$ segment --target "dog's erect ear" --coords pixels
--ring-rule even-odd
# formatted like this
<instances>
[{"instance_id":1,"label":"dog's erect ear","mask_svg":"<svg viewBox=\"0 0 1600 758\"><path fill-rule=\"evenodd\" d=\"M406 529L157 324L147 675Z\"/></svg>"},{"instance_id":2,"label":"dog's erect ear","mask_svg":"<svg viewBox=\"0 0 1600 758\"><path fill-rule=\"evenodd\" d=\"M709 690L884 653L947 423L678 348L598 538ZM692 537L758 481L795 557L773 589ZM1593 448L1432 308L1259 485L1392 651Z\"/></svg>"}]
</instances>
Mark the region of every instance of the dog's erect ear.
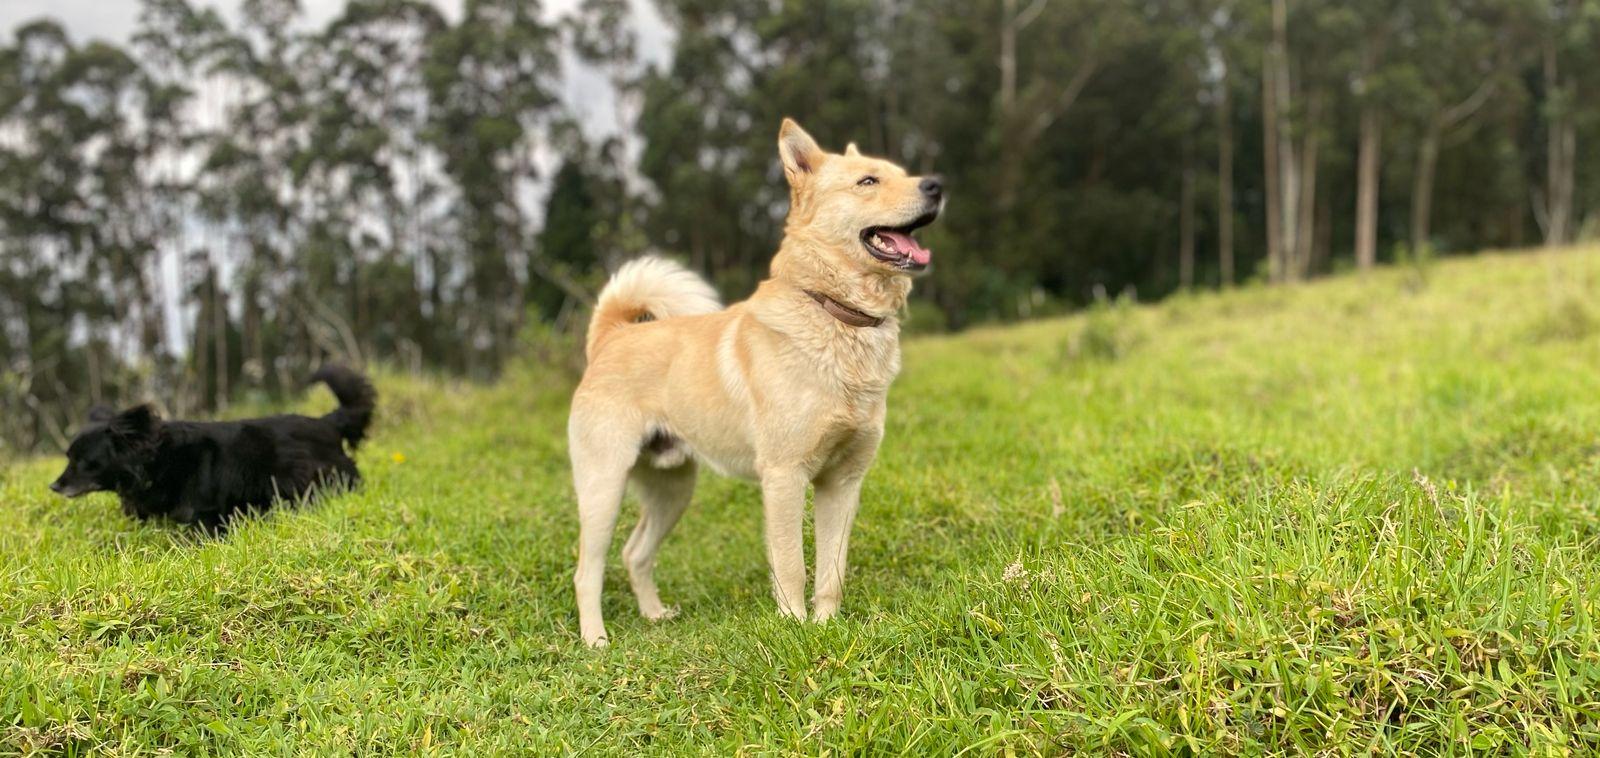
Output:
<instances>
[{"instance_id":1,"label":"dog's erect ear","mask_svg":"<svg viewBox=\"0 0 1600 758\"><path fill-rule=\"evenodd\" d=\"M850 142L845 149L844 155L851 158L860 157L860 153L855 142Z\"/></svg>"},{"instance_id":2,"label":"dog's erect ear","mask_svg":"<svg viewBox=\"0 0 1600 758\"><path fill-rule=\"evenodd\" d=\"M92 406L87 413L86 420L91 423L98 424L104 424L109 422L116 414L115 410L110 406L102 403Z\"/></svg>"},{"instance_id":3,"label":"dog's erect ear","mask_svg":"<svg viewBox=\"0 0 1600 758\"><path fill-rule=\"evenodd\" d=\"M806 176L815 173L827 156L811 136L807 133L794 120L786 118L781 125L778 143L780 156L784 167L785 173L791 184L796 183Z\"/></svg>"},{"instance_id":4,"label":"dog's erect ear","mask_svg":"<svg viewBox=\"0 0 1600 758\"><path fill-rule=\"evenodd\" d=\"M109 428L119 435L135 439L145 439L150 437L154 432L159 420L159 416L153 407L147 404L128 409L116 415L109 423Z\"/></svg>"}]
</instances>

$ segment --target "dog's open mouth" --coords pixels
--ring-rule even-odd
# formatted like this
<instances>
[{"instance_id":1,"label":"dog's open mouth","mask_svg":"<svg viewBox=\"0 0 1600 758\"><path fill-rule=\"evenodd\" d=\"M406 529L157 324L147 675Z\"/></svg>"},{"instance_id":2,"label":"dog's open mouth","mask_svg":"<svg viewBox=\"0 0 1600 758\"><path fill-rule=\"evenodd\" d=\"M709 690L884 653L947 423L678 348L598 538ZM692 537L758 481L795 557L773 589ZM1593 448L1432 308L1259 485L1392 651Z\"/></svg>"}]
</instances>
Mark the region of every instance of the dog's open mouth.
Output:
<instances>
[{"instance_id":1,"label":"dog's open mouth","mask_svg":"<svg viewBox=\"0 0 1600 758\"><path fill-rule=\"evenodd\" d=\"M912 237L914 231L932 222L938 216L937 212L930 212L905 225L897 227L869 227L861 232L862 244L872 256L899 269L910 271L919 271L926 268L931 260L931 252Z\"/></svg>"}]
</instances>

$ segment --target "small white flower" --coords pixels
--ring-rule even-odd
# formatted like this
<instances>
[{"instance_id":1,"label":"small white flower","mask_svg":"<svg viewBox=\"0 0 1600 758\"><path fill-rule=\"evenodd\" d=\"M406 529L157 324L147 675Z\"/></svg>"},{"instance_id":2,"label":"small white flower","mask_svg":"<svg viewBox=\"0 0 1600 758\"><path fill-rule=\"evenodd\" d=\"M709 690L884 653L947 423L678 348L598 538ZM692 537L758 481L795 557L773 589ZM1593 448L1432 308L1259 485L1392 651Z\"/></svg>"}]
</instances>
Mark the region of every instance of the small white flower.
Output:
<instances>
[{"instance_id":1,"label":"small white flower","mask_svg":"<svg viewBox=\"0 0 1600 758\"><path fill-rule=\"evenodd\" d=\"M1025 588L1029 585L1030 581L1028 571L1019 560L1013 562L1006 567L1002 575L1002 580L1010 584L1015 584Z\"/></svg>"}]
</instances>

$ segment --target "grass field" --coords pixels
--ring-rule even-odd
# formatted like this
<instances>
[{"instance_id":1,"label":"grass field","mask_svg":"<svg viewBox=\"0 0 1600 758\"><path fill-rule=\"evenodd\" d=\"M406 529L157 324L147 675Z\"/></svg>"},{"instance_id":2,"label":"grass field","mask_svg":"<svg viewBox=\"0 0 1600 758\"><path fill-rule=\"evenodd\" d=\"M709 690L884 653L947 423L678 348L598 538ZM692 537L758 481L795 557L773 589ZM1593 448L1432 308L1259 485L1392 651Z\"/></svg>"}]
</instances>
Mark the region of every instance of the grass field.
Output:
<instances>
[{"instance_id":1,"label":"grass field","mask_svg":"<svg viewBox=\"0 0 1600 758\"><path fill-rule=\"evenodd\" d=\"M465 388L394 377L383 379L382 428L360 457L370 483L362 492L245 524L220 541L125 520L107 495L64 503L44 489L60 460L15 466L0 484L0 752L499 753L1215 753L1552 753L1600 751L1600 251L1483 256L1302 286L1180 298L1154 307L1103 307L1073 318L910 341L891 403L887 441L865 490L842 619L820 627L779 620L768 590L755 487L706 476L691 511L663 549L657 578L680 617L654 625L638 618L614 549L605 602L613 647L594 653L579 645L570 581L576 530L563 438L569 379L524 366L494 388ZM332 403L320 389L302 408L321 411Z\"/></svg>"}]
</instances>

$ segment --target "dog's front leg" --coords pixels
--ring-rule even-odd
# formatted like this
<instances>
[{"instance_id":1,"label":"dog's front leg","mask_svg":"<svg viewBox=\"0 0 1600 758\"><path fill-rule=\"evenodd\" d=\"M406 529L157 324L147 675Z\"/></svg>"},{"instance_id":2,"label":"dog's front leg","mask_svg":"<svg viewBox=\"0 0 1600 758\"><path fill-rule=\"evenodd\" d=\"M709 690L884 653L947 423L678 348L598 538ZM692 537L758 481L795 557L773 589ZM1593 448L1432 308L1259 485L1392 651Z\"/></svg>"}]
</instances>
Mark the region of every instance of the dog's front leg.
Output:
<instances>
[{"instance_id":1,"label":"dog's front leg","mask_svg":"<svg viewBox=\"0 0 1600 758\"><path fill-rule=\"evenodd\" d=\"M765 471L761 477L764 504L766 540L775 596L781 614L798 619L806 618L805 592L806 576L803 547L803 523L806 487L809 477L802 471L790 467Z\"/></svg>"},{"instance_id":2,"label":"dog's front leg","mask_svg":"<svg viewBox=\"0 0 1600 758\"><path fill-rule=\"evenodd\" d=\"M814 590L812 617L817 622L826 621L837 613L842 600L842 590L846 572L849 538L858 507L864 479L875 458L882 434L881 425L860 434L831 469L823 472L814 482L816 489L814 510L816 582Z\"/></svg>"},{"instance_id":3,"label":"dog's front leg","mask_svg":"<svg viewBox=\"0 0 1600 758\"><path fill-rule=\"evenodd\" d=\"M842 589L846 570L849 536L859 504L859 499L865 472L851 471L819 479L816 484L815 507L815 545L816 581L813 602L813 619L818 622L826 621L837 613L842 599Z\"/></svg>"}]
</instances>

